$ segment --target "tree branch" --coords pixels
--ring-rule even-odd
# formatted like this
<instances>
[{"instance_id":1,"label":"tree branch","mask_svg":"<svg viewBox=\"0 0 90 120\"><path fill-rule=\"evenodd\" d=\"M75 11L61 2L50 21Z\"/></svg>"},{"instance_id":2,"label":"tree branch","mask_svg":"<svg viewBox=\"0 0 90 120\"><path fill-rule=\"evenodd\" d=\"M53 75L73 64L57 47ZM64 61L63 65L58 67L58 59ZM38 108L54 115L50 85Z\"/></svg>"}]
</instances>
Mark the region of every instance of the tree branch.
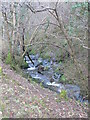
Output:
<instances>
[{"instance_id":1,"label":"tree branch","mask_svg":"<svg viewBox=\"0 0 90 120\"><path fill-rule=\"evenodd\" d=\"M36 32L39 27L38 25L33 32L31 37L30 40L29 44L31 44L31 43ZM26 54L28 47L23 54L22 57ZM41 21L42 23L46 18L46 17Z\"/></svg>"},{"instance_id":2,"label":"tree branch","mask_svg":"<svg viewBox=\"0 0 90 120\"><path fill-rule=\"evenodd\" d=\"M54 9L49 7L47 8L36 10L29 4L26 4L26 5L31 11L31 12L35 13L39 12L43 12L49 10L56 10Z\"/></svg>"},{"instance_id":3,"label":"tree branch","mask_svg":"<svg viewBox=\"0 0 90 120\"><path fill-rule=\"evenodd\" d=\"M54 46L55 47L60 48L65 51L69 53L69 51L59 45L53 43L45 42L36 42L31 44L25 45L27 47L38 44L46 44L50 46Z\"/></svg>"}]
</instances>

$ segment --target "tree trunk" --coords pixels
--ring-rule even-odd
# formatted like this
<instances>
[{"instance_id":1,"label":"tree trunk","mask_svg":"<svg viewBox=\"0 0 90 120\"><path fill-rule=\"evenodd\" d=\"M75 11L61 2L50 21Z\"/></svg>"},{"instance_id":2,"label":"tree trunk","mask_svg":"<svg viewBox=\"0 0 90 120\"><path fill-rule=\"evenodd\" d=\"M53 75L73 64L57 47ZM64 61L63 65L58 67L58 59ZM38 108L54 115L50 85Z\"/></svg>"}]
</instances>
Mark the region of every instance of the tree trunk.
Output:
<instances>
[{"instance_id":1,"label":"tree trunk","mask_svg":"<svg viewBox=\"0 0 90 120\"><path fill-rule=\"evenodd\" d=\"M66 30L65 29L61 18L58 16L57 9L55 9L55 13L57 21L58 21L60 30L62 30L62 32L63 32L69 46L69 50L71 57L73 60L75 64L76 68L79 72L80 73L82 73L81 66L77 61L76 58L74 51L74 49L72 43L72 38L70 38ZM78 66L79 64L79 68Z\"/></svg>"},{"instance_id":2,"label":"tree trunk","mask_svg":"<svg viewBox=\"0 0 90 120\"><path fill-rule=\"evenodd\" d=\"M22 48L24 54L25 49L24 40L25 28L23 28L22 40L22 46L23 44Z\"/></svg>"},{"instance_id":3,"label":"tree trunk","mask_svg":"<svg viewBox=\"0 0 90 120\"><path fill-rule=\"evenodd\" d=\"M15 41L16 43L15 38L15 26L16 22L15 9L14 3L12 3L12 7L13 15L13 21L12 19L13 23L13 33L11 37L12 37L12 51L13 57L16 51L15 48Z\"/></svg>"},{"instance_id":4,"label":"tree trunk","mask_svg":"<svg viewBox=\"0 0 90 120\"><path fill-rule=\"evenodd\" d=\"M6 23L6 32L8 40L9 48L10 49L11 61L12 63L12 44L10 38L8 26L8 22L6 12L4 14L2 11L2 15Z\"/></svg>"},{"instance_id":5,"label":"tree trunk","mask_svg":"<svg viewBox=\"0 0 90 120\"><path fill-rule=\"evenodd\" d=\"M24 36L25 32L25 28L23 28L22 39L22 50L24 54L25 50L25 42L24 44L25 41ZM27 51L26 54L27 55L29 59L32 63L34 66L34 63L29 55L29 53Z\"/></svg>"}]
</instances>

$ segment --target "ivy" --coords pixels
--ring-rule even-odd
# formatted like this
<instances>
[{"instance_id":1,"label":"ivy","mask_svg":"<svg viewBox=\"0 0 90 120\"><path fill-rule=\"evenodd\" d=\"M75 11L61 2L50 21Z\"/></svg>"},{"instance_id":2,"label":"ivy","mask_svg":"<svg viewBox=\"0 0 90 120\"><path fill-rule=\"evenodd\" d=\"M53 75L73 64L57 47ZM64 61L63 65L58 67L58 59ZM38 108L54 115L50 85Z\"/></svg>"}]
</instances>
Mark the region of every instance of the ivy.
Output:
<instances>
[{"instance_id":1,"label":"ivy","mask_svg":"<svg viewBox=\"0 0 90 120\"><path fill-rule=\"evenodd\" d=\"M84 8L88 8L88 3L86 2L84 3L77 3L74 5L72 7L73 10L77 8L81 8L80 7Z\"/></svg>"}]
</instances>

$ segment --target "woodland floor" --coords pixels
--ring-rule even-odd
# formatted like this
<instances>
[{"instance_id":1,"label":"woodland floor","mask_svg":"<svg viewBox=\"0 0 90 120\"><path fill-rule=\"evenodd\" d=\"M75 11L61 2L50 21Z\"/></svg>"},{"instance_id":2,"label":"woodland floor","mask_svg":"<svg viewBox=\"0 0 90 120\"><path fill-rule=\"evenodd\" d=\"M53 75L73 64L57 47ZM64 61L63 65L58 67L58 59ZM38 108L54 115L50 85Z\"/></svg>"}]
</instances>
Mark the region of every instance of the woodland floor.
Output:
<instances>
[{"instance_id":1,"label":"woodland floor","mask_svg":"<svg viewBox=\"0 0 90 120\"><path fill-rule=\"evenodd\" d=\"M0 116L6 118L44 118L88 118L87 112L88 110L88 105L84 103L81 103L75 100L70 99L66 101L67 100L62 100L59 102L57 102L59 98L58 99L58 95L54 92L49 90L50 89L43 88L38 84L33 82L29 83L27 79L18 74L14 71L8 66L3 63L2 62L3 74L2 79L0 79L0 92L2 92L2 94L0 94Z\"/></svg>"}]
</instances>

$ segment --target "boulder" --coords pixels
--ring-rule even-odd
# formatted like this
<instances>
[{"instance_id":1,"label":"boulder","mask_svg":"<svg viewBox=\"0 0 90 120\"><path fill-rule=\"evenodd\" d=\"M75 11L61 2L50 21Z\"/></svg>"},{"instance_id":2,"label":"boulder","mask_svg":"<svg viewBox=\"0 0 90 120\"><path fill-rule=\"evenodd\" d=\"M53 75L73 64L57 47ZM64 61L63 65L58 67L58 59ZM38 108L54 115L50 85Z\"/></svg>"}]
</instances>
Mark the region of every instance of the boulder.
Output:
<instances>
[{"instance_id":1,"label":"boulder","mask_svg":"<svg viewBox=\"0 0 90 120\"><path fill-rule=\"evenodd\" d=\"M51 83L55 81L54 80L52 77L50 80Z\"/></svg>"},{"instance_id":2,"label":"boulder","mask_svg":"<svg viewBox=\"0 0 90 120\"><path fill-rule=\"evenodd\" d=\"M44 71L44 66L43 65L39 65L38 67L38 71L37 69L38 73L43 74L42 72Z\"/></svg>"}]
</instances>

